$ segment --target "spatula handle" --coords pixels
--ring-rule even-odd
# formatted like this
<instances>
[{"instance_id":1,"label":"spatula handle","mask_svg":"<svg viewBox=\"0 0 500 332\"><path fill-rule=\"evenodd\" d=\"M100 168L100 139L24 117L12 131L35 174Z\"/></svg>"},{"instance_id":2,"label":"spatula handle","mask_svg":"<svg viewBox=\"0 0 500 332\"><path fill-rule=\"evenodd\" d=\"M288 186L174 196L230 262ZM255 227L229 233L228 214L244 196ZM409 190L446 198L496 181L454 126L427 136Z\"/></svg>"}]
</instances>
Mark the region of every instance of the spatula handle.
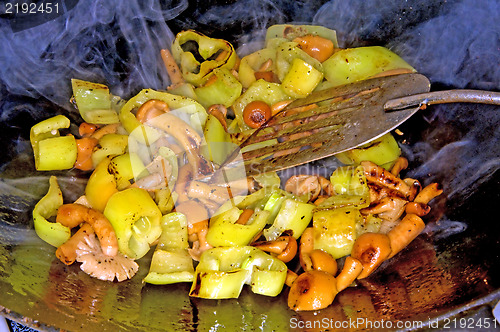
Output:
<instances>
[{"instance_id":1,"label":"spatula handle","mask_svg":"<svg viewBox=\"0 0 500 332\"><path fill-rule=\"evenodd\" d=\"M384 110L396 110L419 105L427 105L449 103L457 103L461 102L472 103L478 103L500 105L500 92L477 90L455 89L457 90L448 90L440 91L418 94L400 98L392 99L386 102L384 106Z\"/></svg>"}]
</instances>

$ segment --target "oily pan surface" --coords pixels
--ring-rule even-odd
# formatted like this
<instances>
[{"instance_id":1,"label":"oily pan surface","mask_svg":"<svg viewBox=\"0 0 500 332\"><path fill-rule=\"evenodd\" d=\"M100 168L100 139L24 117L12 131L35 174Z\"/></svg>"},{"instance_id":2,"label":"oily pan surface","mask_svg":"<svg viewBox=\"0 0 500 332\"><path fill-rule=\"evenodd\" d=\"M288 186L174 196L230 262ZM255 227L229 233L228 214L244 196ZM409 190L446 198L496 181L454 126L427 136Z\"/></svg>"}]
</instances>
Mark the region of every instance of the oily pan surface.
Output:
<instances>
[{"instance_id":1,"label":"oily pan surface","mask_svg":"<svg viewBox=\"0 0 500 332\"><path fill-rule=\"evenodd\" d=\"M80 1L66 7L73 23L66 26L79 31L61 33L51 20L51 30L42 25L29 30L60 32L59 38L45 47L45 59L52 67L40 67L33 73L24 61L32 60L18 44L17 57L9 56L8 46L0 52L0 58L6 65L1 69L0 120L1 143L4 148L1 158L0 205L0 305L6 308L2 312L17 320L27 317L27 323L43 329L89 330L181 330L240 329L287 330L295 322L367 318L373 320L426 320L477 302L498 299L499 278L498 257L498 228L494 208L499 199L498 107L479 105L441 105L418 113L400 128L404 135L396 137L411 165L407 175L421 180L423 184L438 182L443 185L444 195L432 202L432 213L426 218L427 228L408 248L386 263L372 276L340 294L331 306L317 312L294 313L286 307L286 289L280 297L270 298L253 294L246 287L238 300L205 300L188 298L189 284L162 286L144 285L140 282L148 269L150 255L141 260L139 273L133 280L121 283L108 283L90 278L76 266L64 266L55 258L54 249L39 239L32 229L31 210L48 189L48 175L56 174L68 202L83 192L84 182L81 173L35 173L29 142L29 128L35 123L54 114L65 114L76 120L78 114L68 106L70 78L75 77L108 83L113 92L128 98L143 87L162 88L168 83L161 68L155 65L155 50L168 45L172 36L162 22L162 18L174 33L182 29L195 28L212 36L227 38L242 50L254 48L248 41L261 36L264 28L272 24L295 21L320 24L337 30L341 47L381 44L390 47L431 80L433 90L444 88L471 88L500 90L498 56L500 28L489 22L499 22L499 5L494 1L484 1L484 7L476 8L474 1L428 2L389 4L379 1L322 1L298 2L274 1L266 3L239 0L226 2L202 1L163 3L161 7L152 2L131 2L126 9L111 1L101 7ZM1 29L19 30L17 34L2 34L0 41L4 45L20 43L21 38L31 38L19 23L2 18ZM329 173L336 164L333 159L319 161L300 171ZM75 60L67 54L76 49L84 59ZM84 8L92 9L82 24ZM137 49L138 40L147 41ZM6 72L6 68L20 68L16 71ZM77 48L85 40L87 48Z\"/></svg>"}]
</instances>

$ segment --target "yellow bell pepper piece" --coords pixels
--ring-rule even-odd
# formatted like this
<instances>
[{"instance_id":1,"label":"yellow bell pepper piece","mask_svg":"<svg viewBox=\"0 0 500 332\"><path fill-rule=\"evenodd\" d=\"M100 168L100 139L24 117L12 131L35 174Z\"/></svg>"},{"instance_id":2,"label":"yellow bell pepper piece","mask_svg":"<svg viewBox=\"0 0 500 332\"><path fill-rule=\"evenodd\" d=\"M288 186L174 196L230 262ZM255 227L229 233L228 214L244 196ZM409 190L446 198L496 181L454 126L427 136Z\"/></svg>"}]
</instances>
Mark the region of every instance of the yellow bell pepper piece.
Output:
<instances>
[{"instance_id":1,"label":"yellow bell pepper piece","mask_svg":"<svg viewBox=\"0 0 500 332\"><path fill-rule=\"evenodd\" d=\"M114 194L109 198L103 213L108 219L114 228L118 241L120 251L130 258L137 259L141 258L149 251L150 247L159 237L162 231L160 221L162 216L160 210L147 191L139 188L129 188Z\"/></svg>"},{"instance_id":2,"label":"yellow bell pepper piece","mask_svg":"<svg viewBox=\"0 0 500 332\"><path fill-rule=\"evenodd\" d=\"M313 217L314 249L320 249L325 251L330 254L336 259L349 255L351 251L357 236L356 229L357 222L362 219L362 217L358 209L352 208L338 208L340 209L326 210L321 210L314 213Z\"/></svg>"},{"instance_id":3,"label":"yellow bell pepper piece","mask_svg":"<svg viewBox=\"0 0 500 332\"><path fill-rule=\"evenodd\" d=\"M284 91L289 95L295 98L304 98L312 92L323 78L323 73L316 69L310 64L299 58L294 58L288 72L283 79L282 84Z\"/></svg>"},{"instance_id":4,"label":"yellow bell pepper piece","mask_svg":"<svg viewBox=\"0 0 500 332\"><path fill-rule=\"evenodd\" d=\"M106 205L109 198L118 191L115 176L108 171L112 157L107 157L99 163L91 175L87 183L85 190L85 195L92 208L102 212Z\"/></svg>"}]
</instances>

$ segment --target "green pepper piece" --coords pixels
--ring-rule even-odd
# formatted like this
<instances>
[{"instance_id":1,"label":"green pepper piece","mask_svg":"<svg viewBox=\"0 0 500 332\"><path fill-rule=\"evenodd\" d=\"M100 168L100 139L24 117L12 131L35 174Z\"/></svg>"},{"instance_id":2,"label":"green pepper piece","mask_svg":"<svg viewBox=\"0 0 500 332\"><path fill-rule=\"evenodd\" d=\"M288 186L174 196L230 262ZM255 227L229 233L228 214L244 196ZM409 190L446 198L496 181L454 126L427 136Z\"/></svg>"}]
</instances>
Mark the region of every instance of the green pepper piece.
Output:
<instances>
[{"instance_id":1,"label":"green pepper piece","mask_svg":"<svg viewBox=\"0 0 500 332\"><path fill-rule=\"evenodd\" d=\"M338 50L330 58L323 62L324 74L326 79L331 82L336 86L363 80L385 71L402 68L416 71L405 60L386 48L379 46L372 46L368 47L362 47Z\"/></svg>"},{"instance_id":2,"label":"green pepper piece","mask_svg":"<svg viewBox=\"0 0 500 332\"><path fill-rule=\"evenodd\" d=\"M168 187L157 190L155 193L155 201L157 204L162 214L166 214L171 212L174 208L176 202L178 198L178 194L176 192L172 192L169 187Z\"/></svg>"},{"instance_id":3,"label":"green pepper piece","mask_svg":"<svg viewBox=\"0 0 500 332\"><path fill-rule=\"evenodd\" d=\"M103 213L108 219L114 228L118 241L120 251L129 257L136 259L143 257L149 250L151 245L157 240L161 233L161 228L160 224L161 214L160 210L147 191L139 188L129 188L114 194L109 198Z\"/></svg>"},{"instance_id":4,"label":"green pepper piece","mask_svg":"<svg viewBox=\"0 0 500 332\"><path fill-rule=\"evenodd\" d=\"M356 231L356 226L358 222L362 221L362 217L358 209L352 208L340 208L331 210L323 210L315 212L313 216L314 249L321 249L332 255L336 259L349 255L357 236Z\"/></svg>"},{"instance_id":5,"label":"green pepper piece","mask_svg":"<svg viewBox=\"0 0 500 332\"><path fill-rule=\"evenodd\" d=\"M285 42L280 44L277 50L276 62L278 78L283 82L286 76L289 72L292 65L294 59L300 59L314 68L320 73L322 79L323 67L322 63L317 60L308 54L300 48L298 43L294 42Z\"/></svg>"},{"instance_id":6,"label":"green pepper piece","mask_svg":"<svg viewBox=\"0 0 500 332\"><path fill-rule=\"evenodd\" d=\"M208 243L213 247L228 246L241 246L248 245L252 240L265 226L269 215L269 211L255 211L246 224L237 224L236 222L243 211L235 207L225 212L211 218L210 223L206 237Z\"/></svg>"},{"instance_id":7,"label":"green pepper piece","mask_svg":"<svg viewBox=\"0 0 500 332\"><path fill-rule=\"evenodd\" d=\"M194 274L193 261L187 250L167 250L157 249L153 254L149 273L146 276L143 281L151 284L162 285L183 282L192 282L194 279Z\"/></svg>"},{"instance_id":8,"label":"green pepper piece","mask_svg":"<svg viewBox=\"0 0 500 332\"><path fill-rule=\"evenodd\" d=\"M358 238L361 234L369 232L374 233L379 233L381 227L382 221L383 220L379 218L372 215L369 215L365 217L363 221L357 223L356 226L356 231Z\"/></svg>"},{"instance_id":9,"label":"green pepper piece","mask_svg":"<svg viewBox=\"0 0 500 332\"><path fill-rule=\"evenodd\" d=\"M322 26L310 25L301 25L281 24L271 26L267 29L265 38L266 44L271 43L273 39L288 40L290 41L296 38L308 35L312 35L319 36L332 41L335 48L338 48L338 44L337 40L336 31Z\"/></svg>"},{"instance_id":10,"label":"green pepper piece","mask_svg":"<svg viewBox=\"0 0 500 332\"><path fill-rule=\"evenodd\" d=\"M53 217L57 214L57 210L63 203L63 197L55 176L51 176L49 180L49 189L47 193L35 206L33 213L34 227L37 234L41 239L53 246L58 247L67 241L71 236L71 232L70 228L57 222L51 222L47 219Z\"/></svg>"},{"instance_id":11,"label":"green pepper piece","mask_svg":"<svg viewBox=\"0 0 500 332\"><path fill-rule=\"evenodd\" d=\"M278 176L276 172L267 172L269 173L264 173L256 175L253 177L256 182L262 187L273 188L279 188L281 184L281 180L279 176Z\"/></svg>"},{"instance_id":12,"label":"green pepper piece","mask_svg":"<svg viewBox=\"0 0 500 332\"><path fill-rule=\"evenodd\" d=\"M301 202L288 198L283 202L274 222L269 228L264 230L263 234L268 241L275 241L283 232L288 230L292 231L292 236L297 239L299 238L302 233L307 227L312 218L313 210L315 206L312 204Z\"/></svg>"},{"instance_id":13,"label":"green pepper piece","mask_svg":"<svg viewBox=\"0 0 500 332\"><path fill-rule=\"evenodd\" d=\"M276 73L276 48L265 48L257 51L246 56L241 59L240 65L238 71L238 76L241 83L244 88L248 88L252 83L256 81L255 73L259 70L264 63L270 60L272 61L271 66L266 70Z\"/></svg>"},{"instance_id":14,"label":"green pepper piece","mask_svg":"<svg viewBox=\"0 0 500 332\"><path fill-rule=\"evenodd\" d=\"M100 124L110 124L119 122L118 113L112 108L111 97L108 87L104 85L76 79L71 79L73 93L77 107L83 120L89 123Z\"/></svg>"},{"instance_id":15,"label":"green pepper piece","mask_svg":"<svg viewBox=\"0 0 500 332\"><path fill-rule=\"evenodd\" d=\"M348 207L358 208L359 209L368 207L370 205L370 201L369 196L363 195L365 196L343 194L334 195L329 197L322 202L316 207L315 211L322 210L327 210Z\"/></svg>"},{"instance_id":16,"label":"green pepper piece","mask_svg":"<svg viewBox=\"0 0 500 332\"><path fill-rule=\"evenodd\" d=\"M349 165L358 165L365 160L373 162L388 170L392 167L397 159L401 155L401 151L397 142L390 132L381 137L360 147L335 155L336 158L343 163Z\"/></svg>"},{"instance_id":17,"label":"green pepper piece","mask_svg":"<svg viewBox=\"0 0 500 332\"><path fill-rule=\"evenodd\" d=\"M283 202L287 197L283 195L283 194L279 192L274 192L269 198L266 203L263 209L270 212L268 219L268 223L272 224L273 222L276 218Z\"/></svg>"},{"instance_id":18,"label":"green pepper piece","mask_svg":"<svg viewBox=\"0 0 500 332\"><path fill-rule=\"evenodd\" d=\"M251 194L242 197L241 201L237 202L236 206L241 209L263 209L266 203L273 191L268 189L264 187Z\"/></svg>"},{"instance_id":19,"label":"green pepper piece","mask_svg":"<svg viewBox=\"0 0 500 332\"><path fill-rule=\"evenodd\" d=\"M232 69L236 65L238 58L233 46L228 42L222 39L217 39L208 37L198 32L191 30L187 30L177 34L172 46L172 54L175 60L180 66L184 79L196 87L203 85L213 74L214 68L223 68Z\"/></svg>"},{"instance_id":20,"label":"green pepper piece","mask_svg":"<svg viewBox=\"0 0 500 332\"><path fill-rule=\"evenodd\" d=\"M128 135L126 135L111 133L112 134L107 134L100 138L97 146L94 150L91 157L94 168L104 159L109 156L121 155L126 151L128 144Z\"/></svg>"},{"instance_id":21,"label":"green pepper piece","mask_svg":"<svg viewBox=\"0 0 500 332\"><path fill-rule=\"evenodd\" d=\"M70 120L66 117L62 115L58 115L42 121L34 125L30 131L30 141L33 149L35 161L35 166L38 171L63 170L72 168L77 159L77 147L75 138L71 135L60 137L59 129L65 128L69 128L70 124Z\"/></svg>"},{"instance_id":22,"label":"green pepper piece","mask_svg":"<svg viewBox=\"0 0 500 332\"><path fill-rule=\"evenodd\" d=\"M215 104L221 104L228 108L232 105L237 98L241 95L242 89L242 85L227 68L217 68L213 70L213 72L216 78L214 82L202 86L195 89L195 93L197 97L198 102L207 108Z\"/></svg>"},{"instance_id":23,"label":"green pepper piece","mask_svg":"<svg viewBox=\"0 0 500 332\"><path fill-rule=\"evenodd\" d=\"M330 177L330 181L336 194L340 195L344 194L349 195L365 196L369 196L369 189L366 178L364 172L364 168L360 166L355 167L347 166L343 166L345 167L340 167L335 170Z\"/></svg>"},{"instance_id":24,"label":"green pepper piece","mask_svg":"<svg viewBox=\"0 0 500 332\"><path fill-rule=\"evenodd\" d=\"M235 114L235 118L239 126L242 131L250 129L250 127L243 121L243 111L246 105L251 102L257 100L263 101L269 105L272 105L280 101L292 99L289 95L287 95L280 84L268 82L262 79L259 79L251 84L249 88L239 97L233 105L233 109Z\"/></svg>"},{"instance_id":25,"label":"green pepper piece","mask_svg":"<svg viewBox=\"0 0 500 332\"><path fill-rule=\"evenodd\" d=\"M190 282L194 280L194 269L192 259L187 250L189 247L188 239L187 220L184 214L174 212L163 216L161 220L161 226L162 232L152 259L149 272L143 281L154 284L169 284L179 282Z\"/></svg>"},{"instance_id":26,"label":"green pepper piece","mask_svg":"<svg viewBox=\"0 0 500 332\"><path fill-rule=\"evenodd\" d=\"M238 297L244 284L250 284L253 292L259 294L269 296L276 296L281 292L286 278L287 270L286 264L276 258L269 255L254 247L248 246L240 247L219 247L210 249L206 251L201 255L200 260L195 272L195 280L191 288L190 296L213 299L234 298Z\"/></svg>"},{"instance_id":27,"label":"green pepper piece","mask_svg":"<svg viewBox=\"0 0 500 332\"><path fill-rule=\"evenodd\" d=\"M187 83L183 83L172 87L168 89L169 93L176 95L183 96L196 101L197 99L194 86L191 84Z\"/></svg>"},{"instance_id":28,"label":"green pepper piece","mask_svg":"<svg viewBox=\"0 0 500 332\"><path fill-rule=\"evenodd\" d=\"M218 119L209 113L204 130L204 137L207 145L202 145L200 149L201 154L208 160L212 161L220 166L237 147L237 145L232 143L230 135L224 130L224 128Z\"/></svg>"},{"instance_id":29,"label":"green pepper piece","mask_svg":"<svg viewBox=\"0 0 500 332\"><path fill-rule=\"evenodd\" d=\"M339 167L333 171L330 177L330 181L333 187L333 189L337 195L343 194L347 194L353 171L353 167L347 166Z\"/></svg>"},{"instance_id":30,"label":"green pepper piece","mask_svg":"<svg viewBox=\"0 0 500 332\"><path fill-rule=\"evenodd\" d=\"M154 99L165 102L169 106L170 110L174 110L184 115L188 118L187 122L196 130L201 131L207 118L207 114L202 105L195 101L186 97L172 94L165 92L156 91L151 89L144 89L131 99L121 108L119 116L121 122L126 131L141 143L150 145L163 135L156 129L146 125L141 124L137 119L132 111L137 109L149 100Z\"/></svg>"}]
</instances>

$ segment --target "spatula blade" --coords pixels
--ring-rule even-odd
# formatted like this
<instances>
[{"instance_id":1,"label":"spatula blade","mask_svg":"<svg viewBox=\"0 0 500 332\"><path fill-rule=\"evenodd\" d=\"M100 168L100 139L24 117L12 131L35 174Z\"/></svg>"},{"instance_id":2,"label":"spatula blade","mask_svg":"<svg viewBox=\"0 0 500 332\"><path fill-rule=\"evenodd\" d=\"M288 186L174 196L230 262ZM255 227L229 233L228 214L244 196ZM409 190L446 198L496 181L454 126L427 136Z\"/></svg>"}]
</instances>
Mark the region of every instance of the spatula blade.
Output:
<instances>
[{"instance_id":1,"label":"spatula blade","mask_svg":"<svg viewBox=\"0 0 500 332\"><path fill-rule=\"evenodd\" d=\"M317 129L315 133L305 135L295 141L288 141L276 144L270 147L243 153L243 159L247 175L251 176L272 171L278 171L328 157L368 143L373 140L396 128L418 111L419 107L416 107L389 112L384 111L384 105L387 101L392 99L430 91L430 82L425 76L415 73L376 78L326 90L313 94L289 105L288 109L314 103L329 104L323 107L321 112L327 112L333 110L326 119L317 121L329 121L328 126ZM289 150L291 146L301 147L299 152L282 155L276 155L277 151ZM251 145L254 138L259 137L259 132L255 132L243 145ZM278 138L281 131L277 130L273 138ZM287 120L280 119L276 122L282 122ZM333 116L336 121L331 121Z\"/></svg>"}]
</instances>

